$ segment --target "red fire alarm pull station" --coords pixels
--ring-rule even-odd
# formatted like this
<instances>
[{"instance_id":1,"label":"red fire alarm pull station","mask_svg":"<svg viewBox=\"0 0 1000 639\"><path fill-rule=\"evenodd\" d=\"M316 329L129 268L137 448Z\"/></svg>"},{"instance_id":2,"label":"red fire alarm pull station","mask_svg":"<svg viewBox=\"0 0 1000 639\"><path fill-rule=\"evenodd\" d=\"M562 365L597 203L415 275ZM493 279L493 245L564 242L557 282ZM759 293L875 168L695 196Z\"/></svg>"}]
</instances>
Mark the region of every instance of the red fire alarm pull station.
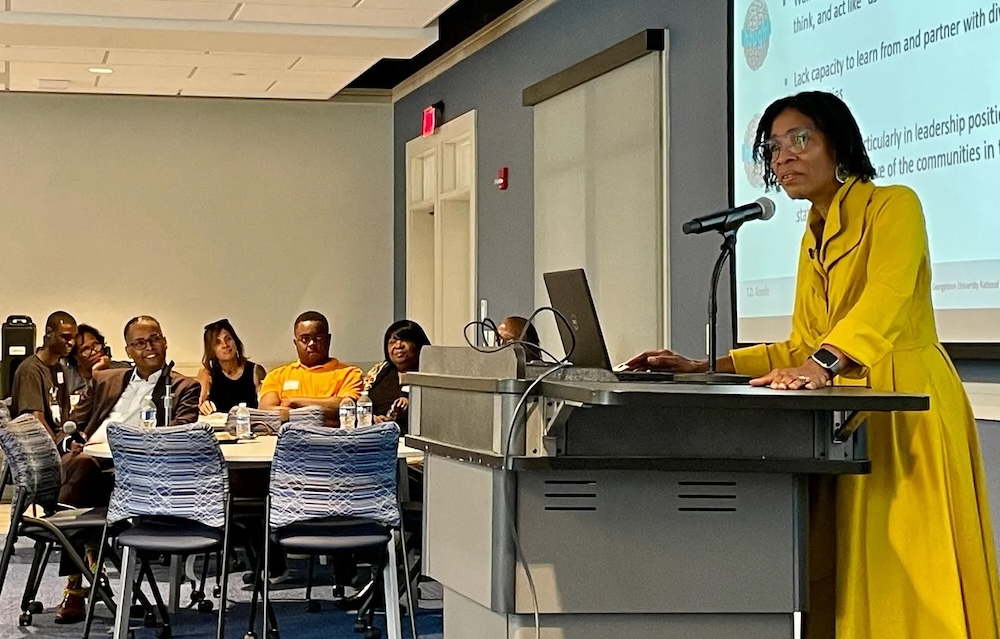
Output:
<instances>
[{"instance_id":1,"label":"red fire alarm pull station","mask_svg":"<svg viewBox=\"0 0 1000 639\"><path fill-rule=\"evenodd\" d=\"M494 184L497 186L498 190L507 190L508 186L508 167L501 167L498 172L498 177L494 180Z\"/></svg>"},{"instance_id":2,"label":"red fire alarm pull station","mask_svg":"<svg viewBox=\"0 0 1000 639\"><path fill-rule=\"evenodd\" d=\"M421 130L421 137L428 137L434 134L441 123L443 108L443 103L439 102L427 107L423 111Z\"/></svg>"}]
</instances>

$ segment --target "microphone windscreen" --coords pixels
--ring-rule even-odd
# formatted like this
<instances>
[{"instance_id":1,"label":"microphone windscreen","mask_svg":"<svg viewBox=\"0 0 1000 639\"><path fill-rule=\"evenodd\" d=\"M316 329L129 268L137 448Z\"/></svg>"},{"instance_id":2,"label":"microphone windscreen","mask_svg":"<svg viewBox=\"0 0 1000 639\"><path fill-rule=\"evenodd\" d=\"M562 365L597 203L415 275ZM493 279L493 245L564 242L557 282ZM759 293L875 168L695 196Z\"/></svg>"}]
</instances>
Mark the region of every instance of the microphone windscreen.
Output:
<instances>
[{"instance_id":1,"label":"microphone windscreen","mask_svg":"<svg viewBox=\"0 0 1000 639\"><path fill-rule=\"evenodd\" d=\"M72 435L77 432L77 427L76 423L72 420L68 420L63 423L63 429L64 433Z\"/></svg>"},{"instance_id":2,"label":"microphone windscreen","mask_svg":"<svg viewBox=\"0 0 1000 639\"><path fill-rule=\"evenodd\" d=\"M771 219L775 212L776 205L769 197L761 197L756 200L756 203L760 205L762 212L760 219L765 221Z\"/></svg>"}]
</instances>

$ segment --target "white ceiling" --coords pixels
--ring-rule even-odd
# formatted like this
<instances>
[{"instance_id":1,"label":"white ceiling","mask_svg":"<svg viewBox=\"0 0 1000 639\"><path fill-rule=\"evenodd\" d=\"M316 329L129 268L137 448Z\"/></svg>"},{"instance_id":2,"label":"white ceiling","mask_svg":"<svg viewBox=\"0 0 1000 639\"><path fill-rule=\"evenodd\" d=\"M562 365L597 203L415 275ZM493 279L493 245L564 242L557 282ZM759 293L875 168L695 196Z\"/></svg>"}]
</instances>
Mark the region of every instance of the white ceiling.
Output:
<instances>
[{"instance_id":1,"label":"white ceiling","mask_svg":"<svg viewBox=\"0 0 1000 639\"><path fill-rule=\"evenodd\" d=\"M0 0L0 90L93 93L327 100L382 58L411 58L438 39L436 18L457 0L253 0L245 3L228 0ZM114 73L99 76L88 70L93 67L109 67Z\"/></svg>"}]
</instances>

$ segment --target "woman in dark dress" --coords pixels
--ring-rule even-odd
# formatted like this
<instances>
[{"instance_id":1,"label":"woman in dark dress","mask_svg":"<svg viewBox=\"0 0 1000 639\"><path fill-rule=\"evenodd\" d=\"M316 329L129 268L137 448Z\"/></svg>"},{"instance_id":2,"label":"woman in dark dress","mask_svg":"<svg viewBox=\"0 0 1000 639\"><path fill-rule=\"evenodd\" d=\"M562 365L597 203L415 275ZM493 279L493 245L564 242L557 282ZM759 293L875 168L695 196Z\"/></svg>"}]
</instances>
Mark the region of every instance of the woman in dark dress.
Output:
<instances>
[{"instance_id":1,"label":"woman in dark dress","mask_svg":"<svg viewBox=\"0 0 1000 639\"><path fill-rule=\"evenodd\" d=\"M226 412L244 401L249 408L256 408L258 404L258 392L266 371L263 367L248 360L245 355L243 344L228 320L222 319L205 326L204 341L203 368L199 371L197 378L201 385L200 410L202 414L207 415L216 412Z\"/></svg>"},{"instance_id":2,"label":"woman in dark dress","mask_svg":"<svg viewBox=\"0 0 1000 639\"><path fill-rule=\"evenodd\" d=\"M373 410L376 422L394 421L399 425L401 434L407 433L408 421L408 400L400 385L400 374L418 370L420 349L430 343L423 329L415 321L403 319L394 323L387 329L383 343L385 360L371 369L365 377L364 386L373 404Z\"/></svg>"}]
</instances>

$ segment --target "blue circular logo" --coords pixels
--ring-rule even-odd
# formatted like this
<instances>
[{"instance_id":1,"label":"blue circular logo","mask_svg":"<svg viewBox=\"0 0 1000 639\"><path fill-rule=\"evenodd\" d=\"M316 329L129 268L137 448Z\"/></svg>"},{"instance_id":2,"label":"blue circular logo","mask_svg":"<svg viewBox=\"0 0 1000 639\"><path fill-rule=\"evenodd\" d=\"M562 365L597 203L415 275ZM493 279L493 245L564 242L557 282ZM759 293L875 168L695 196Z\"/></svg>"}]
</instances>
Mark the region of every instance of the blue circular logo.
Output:
<instances>
[{"instance_id":1,"label":"blue circular logo","mask_svg":"<svg viewBox=\"0 0 1000 639\"><path fill-rule=\"evenodd\" d=\"M745 16L743 28L741 32L741 44L747 64L751 70L757 70L762 66L767 56L772 27L767 6L764 0L753 0L749 7Z\"/></svg>"},{"instance_id":2,"label":"blue circular logo","mask_svg":"<svg viewBox=\"0 0 1000 639\"><path fill-rule=\"evenodd\" d=\"M757 130L761 118L761 114L757 113L751 119L746 130L740 149L742 163L748 183L755 189L759 189L764 187L763 166L753 160L753 151Z\"/></svg>"}]
</instances>

